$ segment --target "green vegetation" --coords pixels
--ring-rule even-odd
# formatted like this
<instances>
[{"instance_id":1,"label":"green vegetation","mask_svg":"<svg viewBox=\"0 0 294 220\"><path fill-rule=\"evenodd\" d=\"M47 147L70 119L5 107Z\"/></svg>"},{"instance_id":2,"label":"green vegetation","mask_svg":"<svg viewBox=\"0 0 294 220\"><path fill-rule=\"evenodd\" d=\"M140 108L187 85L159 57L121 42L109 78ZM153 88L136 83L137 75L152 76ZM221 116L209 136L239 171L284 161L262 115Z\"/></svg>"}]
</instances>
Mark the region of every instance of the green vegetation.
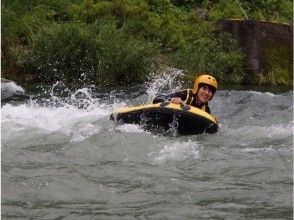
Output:
<instances>
[{"instance_id":1,"label":"green vegetation","mask_svg":"<svg viewBox=\"0 0 294 220\"><path fill-rule=\"evenodd\" d=\"M216 1L200 0L87 0L3 0L1 5L2 15L2 76L19 81L24 79L48 83L58 80L62 80L71 83L92 83L104 85L125 85L144 81L150 73L156 71L159 66L169 66L185 70L188 79L193 78L197 72L212 72L222 83L242 83L245 74L243 68L244 56L230 35L217 29L216 20L223 18L242 18L247 17L282 22L292 22L293 2L288 0L255 1L243 0L222 0ZM285 76L285 71L278 67L273 71L279 71L281 76ZM274 83L285 83L285 77L278 80L274 78ZM269 76L264 82L268 82L274 76Z\"/></svg>"},{"instance_id":2,"label":"green vegetation","mask_svg":"<svg viewBox=\"0 0 294 220\"><path fill-rule=\"evenodd\" d=\"M293 73L293 49L288 46L285 42L273 42L269 41L264 41L262 45L263 47L265 63L266 68L265 73L259 75L260 78L259 81L261 84L284 85L286 85L293 82L293 75L288 73Z\"/></svg>"}]
</instances>

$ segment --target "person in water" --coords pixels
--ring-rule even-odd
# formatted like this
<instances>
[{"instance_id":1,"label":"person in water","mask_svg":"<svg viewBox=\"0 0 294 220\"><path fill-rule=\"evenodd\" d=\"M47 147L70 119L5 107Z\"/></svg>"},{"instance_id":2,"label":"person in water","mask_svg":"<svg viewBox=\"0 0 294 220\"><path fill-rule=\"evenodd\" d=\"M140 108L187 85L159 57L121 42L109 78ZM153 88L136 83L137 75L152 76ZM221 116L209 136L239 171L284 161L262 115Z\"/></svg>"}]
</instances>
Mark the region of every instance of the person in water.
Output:
<instances>
[{"instance_id":1,"label":"person in water","mask_svg":"<svg viewBox=\"0 0 294 220\"><path fill-rule=\"evenodd\" d=\"M161 102L169 101L172 103L179 104L183 103L189 105L199 108L208 113L211 114L210 109L208 105L208 101L210 101L213 97L217 89L218 85L217 81L214 77L210 75L205 74L198 77L197 77L194 83L194 88L192 89L187 89L183 90L173 93L165 95L160 95L154 98L153 103L154 104ZM218 123L218 117L215 117L215 118Z\"/></svg>"}]
</instances>

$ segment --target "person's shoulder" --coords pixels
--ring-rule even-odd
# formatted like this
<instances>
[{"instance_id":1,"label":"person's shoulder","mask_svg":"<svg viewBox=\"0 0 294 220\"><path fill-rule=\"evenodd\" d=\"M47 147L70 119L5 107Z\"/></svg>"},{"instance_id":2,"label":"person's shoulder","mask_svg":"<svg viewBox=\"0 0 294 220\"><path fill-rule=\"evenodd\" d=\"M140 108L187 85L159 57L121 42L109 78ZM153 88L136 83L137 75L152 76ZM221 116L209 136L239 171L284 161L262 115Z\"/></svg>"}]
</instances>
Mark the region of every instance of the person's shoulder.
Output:
<instances>
[{"instance_id":1,"label":"person's shoulder","mask_svg":"<svg viewBox=\"0 0 294 220\"><path fill-rule=\"evenodd\" d=\"M185 93L190 93L194 90L190 89L183 89L178 92Z\"/></svg>"}]
</instances>

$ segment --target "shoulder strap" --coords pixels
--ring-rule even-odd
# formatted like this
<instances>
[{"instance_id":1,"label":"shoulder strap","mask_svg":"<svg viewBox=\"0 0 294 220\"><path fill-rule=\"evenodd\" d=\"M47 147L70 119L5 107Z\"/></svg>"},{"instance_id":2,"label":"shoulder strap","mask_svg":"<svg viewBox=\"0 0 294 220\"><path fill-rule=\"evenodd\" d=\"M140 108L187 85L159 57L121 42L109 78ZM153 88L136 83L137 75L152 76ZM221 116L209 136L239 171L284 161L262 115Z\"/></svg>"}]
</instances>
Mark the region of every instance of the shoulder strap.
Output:
<instances>
[{"instance_id":1,"label":"shoulder strap","mask_svg":"<svg viewBox=\"0 0 294 220\"><path fill-rule=\"evenodd\" d=\"M193 101L194 97L193 96L193 90L191 89L187 89L187 96L185 100L185 104L191 105Z\"/></svg>"}]
</instances>

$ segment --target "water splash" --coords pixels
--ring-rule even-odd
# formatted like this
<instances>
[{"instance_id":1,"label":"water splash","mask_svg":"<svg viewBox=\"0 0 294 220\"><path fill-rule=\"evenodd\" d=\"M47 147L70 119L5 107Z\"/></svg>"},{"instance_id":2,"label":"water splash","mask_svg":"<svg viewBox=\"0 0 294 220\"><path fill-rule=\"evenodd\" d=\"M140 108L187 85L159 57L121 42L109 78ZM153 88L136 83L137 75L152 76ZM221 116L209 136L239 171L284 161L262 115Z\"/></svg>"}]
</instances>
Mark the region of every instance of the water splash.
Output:
<instances>
[{"instance_id":1,"label":"water splash","mask_svg":"<svg viewBox=\"0 0 294 220\"><path fill-rule=\"evenodd\" d=\"M93 124L87 123L89 124L82 124L80 125L71 132L72 137L70 142L72 143L76 142L80 142L90 137L95 134L100 133L101 129L101 126L98 126Z\"/></svg>"},{"instance_id":2,"label":"water splash","mask_svg":"<svg viewBox=\"0 0 294 220\"><path fill-rule=\"evenodd\" d=\"M2 108L2 121L7 127L6 129L2 124L4 135L8 130L18 132L23 129L30 128L36 128L43 131L52 132L59 131L72 137L74 141L82 140L92 134L101 132L99 121L94 130L91 124L103 118L107 118L114 109L134 103L134 96L120 91L113 91L103 94L91 87L87 88L80 88L73 91L68 88L62 82L57 82L51 87L43 90L38 94L31 96L31 100L24 104L15 105L5 104ZM293 105L289 105L289 99L293 97L293 93L277 94L267 93L263 93L252 91L219 91L211 105L212 109L217 110L216 113L221 115L221 134L240 138L240 134L246 134L254 139L256 133L265 138L268 133L278 137L275 133L288 137L293 130L293 117L288 116L290 110L293 111ZM183 84L180 79L183 75L183 71L171 68L166 71L154 76L147 84L147 88L143 87L147 94L149 102L158 94L164 92L172 92L180 89ZM142 128L138 127L132 128L121 126L118 130L135 133L145 132ZM292 124L283 129L285 123L287 123L291 117ZM137 99L142 99L142 92L136 94ZM278 117L272 117L273 114L280 116ZM269 127L272 130L265 130ZM275 130L275 125L278 125Z\"/></svg>"},{"instance_id":3,"label":"water splash","mask_svg":"<svg viewBox=\"0 0 294 220\"><path fill-rule=\"evenodd\" d=\"M158 152L156 150L151 152L148 156L152 158L157 163L161 163L172 160L173 161L182 161L188 158L190 158L197 159L198 157L199 152L202 147L201 145L194 141L189 140L184 142L182 141L178 141L171 143L165 144L164 146L160 146L160 148L157 148Z\"/></svg>"},{"instance_id":4,"label":"water splash","mask_svg":"<svg viewBox=\"0 0 294 220\"><path fill-rule=\"evenodd\" d=\"M15 106L9 103L4 105L1 110L2 124L2 131L5 136L15 135L20 132L26 129L36 129L40 132L50 133L54 132L58 132L71 137L72 141L81 141L90 136L100 131L99 125L94 125L92 124L100 119L108 116L114 107L121 103L110 104L106 104L98 98L92 96L91 90L87 88L83 88L72 92L63 84L58 82L54 84L51 88L45 90L41 93L34 96L26 103Z\"/></svg>"},{"instance_id":5,"label":"water splash","mask_svg":"<svg viewBox=\"0 0 294 220\"><path fill-rule=\"evenodd\" d=\"M257 95L263 96L266 95L270 97L275 97L275 94L274 94L270 92L261 92L249 90L248 93L252 94Z\"/></svg>"},{"instance_id":6,"label":"water splash","mask_svg":"<svg viewBox=\"0 0 294 220\"><path fill-rule=\"evenodd\" d=\"M24 104L17 106L12 106L10 103L2 107L2 123L9 123L13 122L17 123L19 127L28 128L36 127L37 128L48 131L61 131L66 133L66 131L70 130L73 125L81 121L85 123L94 121L109 114L109 110L98 107L90 111L86 111L82 109L79 109L73 106L68 105L61 107L46 107L40 106L32 101L30 105Z\"/></svg>"},{"instance_id":7,"label":"water splash","mask_svg":"<svg viewBox=\"0 0 294 220\"><path fill-rule=\"evenodd\" d=\"M140 125L130 124L121 124L123 125L120 125L115 129L120 131L122 132L129 133L142 133L146 132Z\"/></svg>"},{"instance_id":8,"label":"water splash","mask_svg":"<svg viewBox=\"0 0 294 220\"><path fill-rule=\"evenodd\" d=\"M1 101L9 99L15 97L24 97L26 96L25 91L22 87L18 85L13 81L8 80L1 78Z\"/></svg>"},{"instance_id":9,"label":"water splash","mask_svg":"<svg viewBox=\"0 0 294 220\"><path fill-rule=\"evenodd\" d=\"M180 78L184 76L183 70L181 70L173 68L168 68L167 70L156 75L153 75L151 79L147 84L147 90L146 92L148 96L148 102L152 101L155 97L157 95L161 93L165 93L174 92L182 89L183 82Z\"/></svg>"}]
</instances>

